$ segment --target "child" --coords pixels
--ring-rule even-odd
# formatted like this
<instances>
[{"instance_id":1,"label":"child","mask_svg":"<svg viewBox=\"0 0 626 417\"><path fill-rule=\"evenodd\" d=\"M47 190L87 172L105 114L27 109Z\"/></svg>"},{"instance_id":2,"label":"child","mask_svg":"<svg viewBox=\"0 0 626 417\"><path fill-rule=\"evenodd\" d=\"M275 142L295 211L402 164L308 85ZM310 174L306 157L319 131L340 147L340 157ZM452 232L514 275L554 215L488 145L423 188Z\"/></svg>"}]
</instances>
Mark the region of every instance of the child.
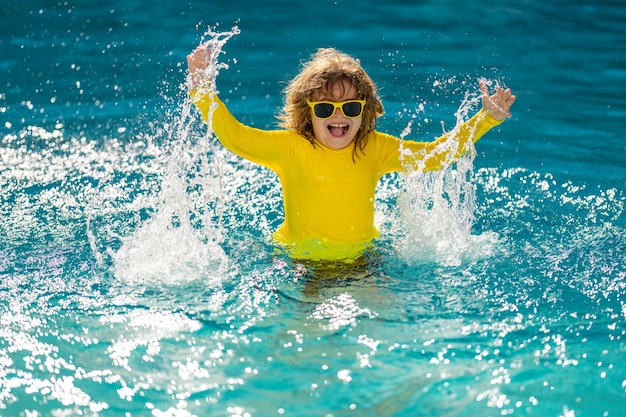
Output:
<instances>
[{"instance_id":1,"label":"child","mask_svg":"<svg viewBox=\"0 0 626 417\"><path fill-rule=\"evenodd\" d=\"M218 139L227 149L244 158L267 167L278 174L283 190L284 223L274 234L274 240L284 248L290 256L297 259L350 261L359 257L379 235L374 224L374 200L377 183L384 174L406 170L408 161L413 169L436 170L463 154L469 140L477 141L482 135L511 115L509 110L516 98L509 89L496 88L496 93L490 96L486 85L481 82L482 110L458 128L433 142L406 141L375 130L377 118L383 114L383 107L376 93L376 86L355 58L331 48L319 49L285 89L285 105L279 117L281 130L261 130L244 125L237 121L213 91L203 91L202 75L210 61L210 50L202 44L187 57L190 75L190 94L206 122L213 106L211 126ZM453 146L444 146L451 134Z\"/></svg>"}]
</instances>

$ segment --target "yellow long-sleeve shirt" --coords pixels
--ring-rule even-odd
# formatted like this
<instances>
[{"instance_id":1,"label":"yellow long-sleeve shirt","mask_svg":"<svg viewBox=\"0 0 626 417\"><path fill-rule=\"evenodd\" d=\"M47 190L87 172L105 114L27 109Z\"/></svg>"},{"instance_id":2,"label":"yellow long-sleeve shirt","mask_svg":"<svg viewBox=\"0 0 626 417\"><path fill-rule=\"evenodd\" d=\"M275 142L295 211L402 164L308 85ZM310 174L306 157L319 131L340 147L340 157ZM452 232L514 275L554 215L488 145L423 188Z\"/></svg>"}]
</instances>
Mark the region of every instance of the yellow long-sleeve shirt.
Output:
<instances>
[{"instance_id":1,"label":"yellow long-sleeve shirt","mask_svg":"<svg viewBox=\"0 0 626 417\"><path fill-rule=\"evenodd\" d=\"M453 151L457 156L465 151L465 146L469 140L477 141L483 134L501 122L482 110L455 131L456 149L450 150L440 146L446 139L446 135L432 142L418 142L400 139L374 130L369 135L364 152L353 158L353 146L338 150L329 148L319 143L313 144L293 131L285 130L261 130L247 126L237 121L220 99L214 96L216 107L211 120L213 132L224 146L239 156L267 167L278 174L283 190L284 210L284 224L274 233L274 238L293 258L333 260L356 258L379 234L374 224L374 200L377 183L384 174L403 170L408 163L426 170L440 169ZM208 95L192 95L195 103L206 122L213 99Z\"/></svg>"}]
</instances>

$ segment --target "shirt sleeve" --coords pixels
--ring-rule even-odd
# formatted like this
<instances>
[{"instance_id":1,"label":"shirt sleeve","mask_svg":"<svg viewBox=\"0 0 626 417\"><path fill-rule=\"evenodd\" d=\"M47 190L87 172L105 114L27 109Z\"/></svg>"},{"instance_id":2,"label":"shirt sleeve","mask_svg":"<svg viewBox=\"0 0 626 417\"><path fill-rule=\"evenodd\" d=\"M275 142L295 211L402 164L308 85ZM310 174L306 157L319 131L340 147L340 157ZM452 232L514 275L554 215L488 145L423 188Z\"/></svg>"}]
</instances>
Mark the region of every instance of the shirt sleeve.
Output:
<instances>
[{"instance_id":1,"label":"shirt sleeve","mask_svg":"<svg viewBox=\"0 0 626 417\"><path fill-rule=\"evenodd\" d=\"M451 164L467 152L467 146L470 141L476 142L492 128L502 123L481 109L477 114L456 128L431 142L420 142L409 140L404 140L390 136L386 139L396 142L391 155L387 157L383 167L383 172L395 172L405 170L416 170L429 171L441 169Z\"/></svg>"},{"instance_id":2,"label":"shirt sleeve","mask_svg":"<svg viewBox=\"0 0 626 417\"><path fill-rule=\"evenodd\" d=\"M262 130L245 125L238 121L216 95L191 92L192 101L200 111L204 119L223 146L239 156L272 169L276 169L276 163L288 159L291 152L288 137L291 133L284 130ZM212 117L210 121L208 118L210 113Z\"/></svg>"}]
</instances>

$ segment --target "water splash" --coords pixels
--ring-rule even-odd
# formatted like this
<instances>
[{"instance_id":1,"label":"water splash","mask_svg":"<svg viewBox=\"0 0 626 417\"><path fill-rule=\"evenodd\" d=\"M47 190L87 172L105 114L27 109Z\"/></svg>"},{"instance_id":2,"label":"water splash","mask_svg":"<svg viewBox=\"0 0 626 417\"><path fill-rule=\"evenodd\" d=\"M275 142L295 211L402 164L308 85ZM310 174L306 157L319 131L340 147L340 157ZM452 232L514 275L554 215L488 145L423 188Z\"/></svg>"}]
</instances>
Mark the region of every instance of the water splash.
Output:
<instances>
[{"instance_id":1,"label":"water splash","mask_svg":"<svg viewBox=\"0 0 626 417\"><path fill-rule=\"evenodd\" d=\"M174 123L165 127L163 133L170 141L166 144L168 157L161 176L160 190L148 218L130 236L117 236L120 242L118 250L109 245L105 250L112 260L114 273L117 278L128 281L155 280L162 282L178 283L222 274L227 263L227 258L220 244L223 234L221 223L222 203L221 198L222 194L221 167L210 123L204 135L194 132L198 120L193 110L193 103L186 93L187 87L180 86L185 95L179 114L168 114ZM202 76L201 89L210 89L209 94L215 94L213 87L220 69L227 68L227 64L217 62L225 43L240 31L235 26L230 32L219 33L209 29L203 36L202 44L212 51L210 62ZM103 255L97 249L97 234L89 226L91 246L102 260ZM98 206L101 201L95 200L91 207Z\"/></svg>"},{"instance_id":2,"label":"water splash","mask_svg":"<svg viewBox=\"0 0 626 417\"><path fill-rule=\"evenodd\" d=\"M437 171L425 171L425 161L417 161L417 165L404 172L405 187L398 199L400 215L400 230L404 230L393 245L404 259L411 263L434 261L443 265L453 266L458 265L466 258L478 258L492 255L498 240L497 234L489 232L474 236L471 232L474 219L475 203L475 189L472 183L475 149L470 139L466 152L455 161L454 156L459 151L457 137L460 127L480 102L480 94L467 92L456 114L456 123L445 141L439 144L432 152L437 153L446 152L448 156L443 164L444 168Z\"/></svg>"}]
</instances>

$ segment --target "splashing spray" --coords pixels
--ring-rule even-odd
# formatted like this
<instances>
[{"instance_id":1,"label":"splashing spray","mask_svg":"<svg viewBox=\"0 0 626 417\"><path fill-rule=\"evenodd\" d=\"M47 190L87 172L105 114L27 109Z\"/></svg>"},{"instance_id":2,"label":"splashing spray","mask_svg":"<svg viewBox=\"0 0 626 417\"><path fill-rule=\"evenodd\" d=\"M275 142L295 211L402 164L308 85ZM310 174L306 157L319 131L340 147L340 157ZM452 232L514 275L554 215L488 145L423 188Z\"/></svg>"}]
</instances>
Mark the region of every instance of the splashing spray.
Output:
<instances>
[{"instance_id":1,"label":"splashing spray","mask_svg":"<svg viewBox=\"0 0 626 417\"><path fill-rule=\"evenodd\" d=\"M226 265L227 258L220 244L223 234L221 225L222 191L220 162L214 151L215 142L209 116L206 136L194 134L193 128L197 120L194 113L192 100L186 95L179 115L173 117L174 122L166 133L171 139L155 212L131 236L119 237L122 245L114 252L109 246L106 250L113 262L114 275L119 279L130 281L156 280L160 282L175 283L221 275ZM200 76L201 82L195 86L201 94L215 94L215 81L220 69L227 68L227 64L218 62L217 58L222 52L222 48L231 37L239 33L239 29L235 26L231 31L220 33L209 29L203 36L201 45L209 48L211 52L209 64ZM96 248L95 235L90 229L89 234L92 248Z\"/></svg>"},{"instance_id":2,"label":"splashing spray","mask_svg":"<svg viewBox=\"0 0 626 417\"><path fill-rule=\"evenodd\" d=\"M425 162L419 162L404 173L405 187L398 200L401 228L405 231L403 236L398 238L395 243L396 249L404 259L411 263L433 261L446 266L460 265L463 259L489 256L498 237L492 233L485 233L481 235L472 235L471 230L474 218L475 202L475 190L472 182L475 151L472 140L468 141L466 152L458 159L454 158L458 151L459 143L457 139L460 127L468 117L468 113L480 103L480 96L468 92L456 113L456 124L445 140L431 152L448 154L441 170L425 172Z\"/></svg>"}]
</instances>

